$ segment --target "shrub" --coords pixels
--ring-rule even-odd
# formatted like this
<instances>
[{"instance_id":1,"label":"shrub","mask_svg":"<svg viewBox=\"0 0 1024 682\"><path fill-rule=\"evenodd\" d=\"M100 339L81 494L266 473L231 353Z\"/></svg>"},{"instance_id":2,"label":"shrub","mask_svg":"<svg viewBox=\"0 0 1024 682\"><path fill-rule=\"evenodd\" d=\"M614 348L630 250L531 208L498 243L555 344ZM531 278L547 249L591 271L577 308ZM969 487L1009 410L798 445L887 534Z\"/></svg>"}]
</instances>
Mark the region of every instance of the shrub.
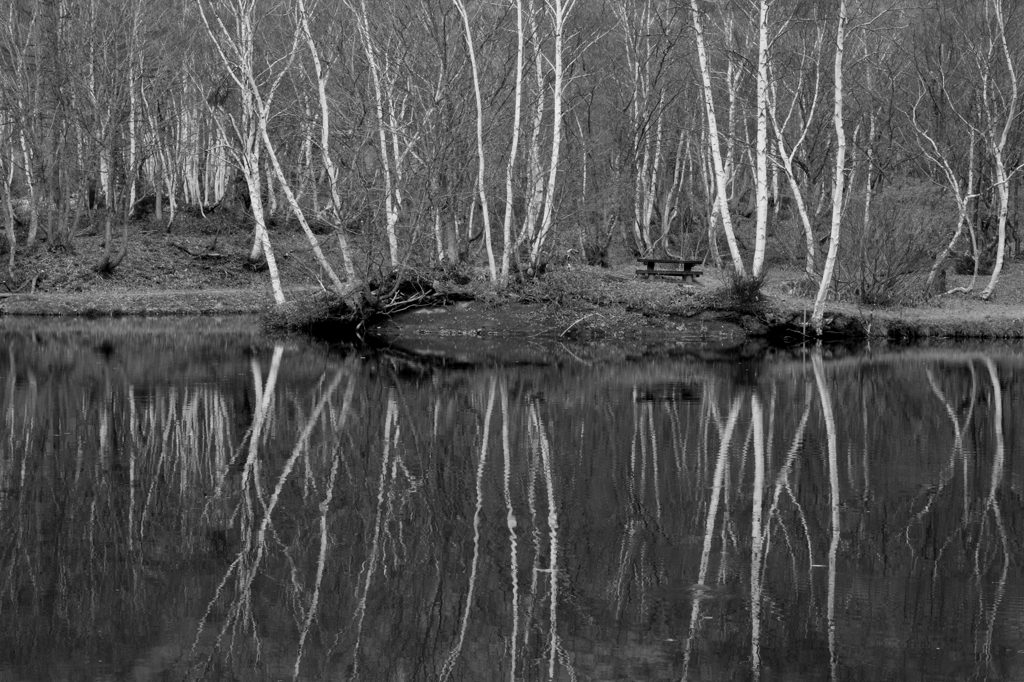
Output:
<instances>
[{"instance_id":1,"label":"shrub","mask_svg":"<svg viewBox=\"0 0 1024 682\"><path fill-rule=\"evenodd\" d=\"M757 308L764 300L763 290L767 274L764 270L757 276L751 274L741 275L734 269L729 269L725 287L728 300L734 306L741 309Z\"/></svg>"},{"instance_id":2,"label":"shrub","mask_svg":"<svg viewBox=\"0 0 1024 682\"><path fill-rule=\"evenodd\" d=\"M901 185L889 187L872 198L871 222L865 227L863 195L858 195L851 203L844 217L837 287L840 294L865 304L888 305L906 302L925 293L923 287L942 236L950 234L956 214L955 206L933 185L908 180Z\"/></svg>"}]
</instances>

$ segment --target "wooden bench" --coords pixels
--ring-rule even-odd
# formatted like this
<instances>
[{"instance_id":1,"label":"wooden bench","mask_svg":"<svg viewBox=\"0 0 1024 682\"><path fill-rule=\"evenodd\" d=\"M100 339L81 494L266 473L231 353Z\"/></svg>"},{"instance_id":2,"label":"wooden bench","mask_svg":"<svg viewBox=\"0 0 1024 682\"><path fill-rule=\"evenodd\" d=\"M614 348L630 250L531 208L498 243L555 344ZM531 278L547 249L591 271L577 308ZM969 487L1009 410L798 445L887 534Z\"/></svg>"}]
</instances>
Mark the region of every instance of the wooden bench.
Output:
<instances>
[{"instance_id":1,"label":"wooden bench","mask_svg":"<svg viewBox=\"0 0 1024 682\"><path fill-rule=\"evenodd\" d=\"M693 269L704 261L694 260L661 259L649 258L638 258L637 263L646 265L644 269L637 269L636 274L645 278L652 276L658 276L681 277L685 283L692 283L704 273L701 269ZM671 266L671 269L656 269L658 264Z\"/></svg>"}]
</instances>

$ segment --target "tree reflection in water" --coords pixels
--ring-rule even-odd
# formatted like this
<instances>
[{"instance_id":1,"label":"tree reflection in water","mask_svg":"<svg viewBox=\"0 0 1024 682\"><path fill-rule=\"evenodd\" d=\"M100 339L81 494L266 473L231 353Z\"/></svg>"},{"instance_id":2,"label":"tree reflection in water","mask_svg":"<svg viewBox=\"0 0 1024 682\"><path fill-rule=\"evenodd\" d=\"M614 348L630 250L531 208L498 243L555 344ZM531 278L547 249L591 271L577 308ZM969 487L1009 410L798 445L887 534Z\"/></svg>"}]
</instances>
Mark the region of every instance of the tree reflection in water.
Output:
<instances>
[{"instance_id":1,"label":"tree reflection in water","mask_svg":"<svg viewBox=\"0 0 1024 682\"><path fill-rule=\"evenodd\" d=\"M381 358L363 359L285 345L238 346L219 338L36 336L10 333L0 363L0 506L0 675L46 680L84 669L86 676L187 679L231 677L270 679L714 679L742 677L1013 679L1022 673L1020 546L1012 539L1023 518L1016 453L1024 452L1024 433L1013 420L1024 396L1024 361L1010 352L922 351L829 359L820 351L739 365L691 360L660 360L601 367L437 369Z\"/></svg>"}]
</instances>

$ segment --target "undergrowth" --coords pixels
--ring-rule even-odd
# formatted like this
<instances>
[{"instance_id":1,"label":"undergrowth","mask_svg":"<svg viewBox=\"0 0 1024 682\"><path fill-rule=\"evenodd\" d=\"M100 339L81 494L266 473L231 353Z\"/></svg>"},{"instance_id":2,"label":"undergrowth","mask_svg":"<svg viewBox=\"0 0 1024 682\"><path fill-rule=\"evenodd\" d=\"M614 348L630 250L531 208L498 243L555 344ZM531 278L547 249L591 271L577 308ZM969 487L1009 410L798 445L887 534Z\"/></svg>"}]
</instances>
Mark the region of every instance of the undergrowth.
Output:
<instances>
[{"instance_id":1,"label":"undergrowth","mask_svg":"<svg viewBox=\"0 0 1024 682\"><path fill-rule=\"evenodd\" d=\"M764 291L765 284L767 280L767 272L763 271L757 275L739 273L735 270L728 270L723 287L719 293L719 304L745 312L750 312L761 308L767 300Z\"/></svg>"}]
</instances>

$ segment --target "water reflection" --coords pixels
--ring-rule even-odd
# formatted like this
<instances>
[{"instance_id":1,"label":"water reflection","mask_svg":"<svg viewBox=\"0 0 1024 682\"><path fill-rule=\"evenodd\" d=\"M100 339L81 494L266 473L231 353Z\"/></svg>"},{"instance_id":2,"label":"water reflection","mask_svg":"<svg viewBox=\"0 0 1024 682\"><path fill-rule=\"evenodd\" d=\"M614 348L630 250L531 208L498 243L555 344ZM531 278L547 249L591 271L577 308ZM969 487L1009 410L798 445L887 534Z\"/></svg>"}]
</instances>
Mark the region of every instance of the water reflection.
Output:
<instances>
[{"instance_id":1,"label":"water reflection","mask_svg":"<svg viewBox=\"0 0 1024 682\"><path fill-rule=\"evenodd\" d=\"M0 677L23 679L446 679L1014 679L1021 676L1020 476L1015 464L1024 436L1013 418L1021 409L1023 357L1010 353L932 351L829 360L821 351L744 365L667 360L598 367L441 370L390 359L332 355L321 350L190 336L86 338L8 333L0 361L0 525Z\"/></svg>"}]
</instances>

